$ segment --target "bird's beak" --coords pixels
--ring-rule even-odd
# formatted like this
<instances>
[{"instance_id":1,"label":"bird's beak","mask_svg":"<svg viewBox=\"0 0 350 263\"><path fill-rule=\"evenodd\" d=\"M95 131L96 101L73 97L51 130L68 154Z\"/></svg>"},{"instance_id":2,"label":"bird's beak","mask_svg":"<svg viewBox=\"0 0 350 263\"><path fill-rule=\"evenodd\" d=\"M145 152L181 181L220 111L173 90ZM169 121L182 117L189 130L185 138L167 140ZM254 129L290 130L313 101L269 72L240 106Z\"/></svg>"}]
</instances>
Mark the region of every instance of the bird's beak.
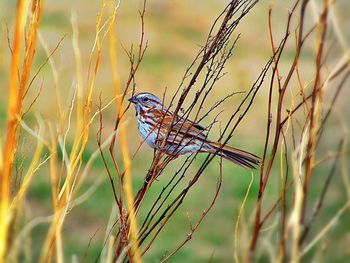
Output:
<instances>
[{"instance_id":1,"label":"bird's beak","mask_svg":"<svg viewBox=\"0 0 350 263\"><path fill-rule=\"evenodd\" d=\"M128 101L135 104L136 103L136 99L134 95L133 97L129 98Z\"/></svg>"}]
</instances>

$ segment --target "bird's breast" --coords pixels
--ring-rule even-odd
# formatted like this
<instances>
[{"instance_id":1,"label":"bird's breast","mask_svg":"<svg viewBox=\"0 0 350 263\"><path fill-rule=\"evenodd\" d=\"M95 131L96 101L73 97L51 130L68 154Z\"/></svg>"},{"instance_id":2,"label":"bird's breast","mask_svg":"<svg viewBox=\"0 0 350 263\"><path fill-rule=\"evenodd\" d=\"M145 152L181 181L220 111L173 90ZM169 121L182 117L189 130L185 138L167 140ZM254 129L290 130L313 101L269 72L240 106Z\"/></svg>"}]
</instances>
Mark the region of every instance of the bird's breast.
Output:
<instances>
[{"instance_id":1,"label":"bird's breast","mask_svg":"<svg viewBox=\"0 0 350 263\"><path fill-rule=\"evenodd\" d=\"M138 117L138 128L141 138L146 141L147 144L153 148L156 148L156 143L155 143L157 139L158 131L156 128L156 124L153 120L142 114L139 114Z\"/></svg>"}]
</instances>

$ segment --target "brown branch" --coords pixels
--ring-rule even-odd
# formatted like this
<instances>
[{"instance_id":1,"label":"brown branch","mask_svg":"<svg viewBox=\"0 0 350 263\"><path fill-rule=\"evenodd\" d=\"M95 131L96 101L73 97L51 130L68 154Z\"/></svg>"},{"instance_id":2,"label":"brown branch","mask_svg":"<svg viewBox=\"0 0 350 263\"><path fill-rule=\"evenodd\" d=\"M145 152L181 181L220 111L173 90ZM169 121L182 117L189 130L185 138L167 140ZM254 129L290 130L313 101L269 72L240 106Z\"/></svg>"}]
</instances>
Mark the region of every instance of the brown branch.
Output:
<instances>
[{"instance_id":1,"label":"brown branch","mask_svg":"<svg viewBox=\"0 0 350 263\"><path fill-rule=\"evenodd\" d=\"M269 126L271 115L270 117L271 111L270 109L271 105L271 101L269 101L269 107L267 119L267 135L265 140L264 155L262 162L260 173L260 183L258 196L257 201L257 206L255 216L255 220L253 234L250 245L250 251L252 256L255 250L259 235L260 235L261 223L261 217L263 198L266 186L271 173L272 168L280 139L282 129L281 120L282 106L284 101L284 97L285 93L294 71L300 54L304 39L303 38L303 31L305 12L308 0L303 0L300 8L299 31L296 48L296 53L292 64L290 68L286 78L283 84L279 89L278 100L276 112L277 117L276 122L276 128L271 154L268 161L266 170L264 171L266 152L267 150L270 130ZM286 25L286 32L284 37L288 39L289 33L289 29L291 20L298 5L300 1L297 0L294 5L292 9L289 13ZM278 66L278 64L275 64L273 75L274 76ZM272 93L272 89L273 81L271 81L270 88ZM282 46L281 54L283 51L285 46Z\"/></svg>"},{"instance_id":2,"label":"brown branch","mask_svg":"<svg viewBox=\"0 0 350 263\"><path fill-rule=\"evenodd\" d=\"M306 238L311 228L314 224L315 220L316 220L323 205L325 197L330 185L331 181L335 174L339 161L339 159L341 155L337 155L334 161L330 171L325 181L318 199L313 210L311 217L307 223L306 223L300 238L299 243L301 246L306 239ZM344 145L345 140L342 138L339 143L337 148L337 152L340 152Z\"/></svg>"},{"instance_id":3,"label":"brown branch","mask_svg":"<svg viewBox=\"0 0 350 263\"><path fill-rule=\"evenodd\" d=\"M214 205L218 196L219 192L221 188L222 180L222 158L220 158L219 171L219 176L216 191L215 193L212 201L207 209L203 211L203 212L199 219L195 225L191 225L190 229L190 233L188 233L186 239L185 239L176 247L174 251L169 254L169 255L162 259L161 258L161 262L165 262L167 261L179 251L187 242L191 240L193 235L200 225L206 216L212 208Z\"/></svg>"},{"instance_id":4,"label":"brown branch","mask_svg":"<svg viewBox=\"0 0 350 263\"><path fill-rule=\"evenodd\" d=\"M317 115L317 109L316 107L317 101L322 99L321 72L321 66L323 55L325 40L327 29L328 3L326 0L324 3L324 8L320 18L321 37L317 48L317 52L315 65L316 69L314 86L312 94L312 99L310 112L309 133L307 147L305 162L305 175L303 187L303 193L304 191L302 206L302 214L300 218L301 223L303 223L305 217L307 204L307 194L309 187L311 176L313 169L313 161L314 161L317 131Z\"/></svg>"}]
</instances>

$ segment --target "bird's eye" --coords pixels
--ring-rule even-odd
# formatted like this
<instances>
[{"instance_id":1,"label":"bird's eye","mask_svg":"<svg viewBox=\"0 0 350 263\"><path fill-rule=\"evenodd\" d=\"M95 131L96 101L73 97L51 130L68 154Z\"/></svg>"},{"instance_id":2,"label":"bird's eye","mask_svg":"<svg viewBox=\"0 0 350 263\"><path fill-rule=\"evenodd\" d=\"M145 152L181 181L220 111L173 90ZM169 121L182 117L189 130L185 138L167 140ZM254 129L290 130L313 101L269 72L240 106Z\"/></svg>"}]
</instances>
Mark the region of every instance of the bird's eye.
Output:
<instances>
[{"instance_id":1,"label":"bird's eye","mask_svg":"<svg viewBox=\"0 0 350 263\"><path fill-rule=\"evenodd\" d=\"M148 97L144 97L143 100L143 102L148 102L149 100L149 98Z\"/></svg>"}]
</instances>

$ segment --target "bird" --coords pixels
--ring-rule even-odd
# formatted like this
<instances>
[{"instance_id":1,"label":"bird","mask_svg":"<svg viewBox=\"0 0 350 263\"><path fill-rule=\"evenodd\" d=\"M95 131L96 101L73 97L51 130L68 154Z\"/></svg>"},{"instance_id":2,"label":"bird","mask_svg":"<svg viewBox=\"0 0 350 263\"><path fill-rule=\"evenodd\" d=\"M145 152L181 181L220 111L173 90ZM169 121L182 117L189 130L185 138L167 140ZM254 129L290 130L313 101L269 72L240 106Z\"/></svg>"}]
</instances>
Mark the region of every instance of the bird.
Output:
<instances>
[{"instance_id":1,"label":"bird","mask_svg":"<svg viewBox=\"0 0 350 263\"><path fill-rule=\"evenodd\" d=\"M210 141L206 133L206 128L191 120L178 115L175 116L169 109L165 107L161 99L154 95L148 92L142 92L135 95L128 99L135 107L138 126L138 130L142 139L152 148L170 155L175 158L181 155L186 155L194 153L209 153L216 154L244 168L254 169L260 164L260 158L252 153L242 150L214 141Z\"/></svg>"}]
</instances>

